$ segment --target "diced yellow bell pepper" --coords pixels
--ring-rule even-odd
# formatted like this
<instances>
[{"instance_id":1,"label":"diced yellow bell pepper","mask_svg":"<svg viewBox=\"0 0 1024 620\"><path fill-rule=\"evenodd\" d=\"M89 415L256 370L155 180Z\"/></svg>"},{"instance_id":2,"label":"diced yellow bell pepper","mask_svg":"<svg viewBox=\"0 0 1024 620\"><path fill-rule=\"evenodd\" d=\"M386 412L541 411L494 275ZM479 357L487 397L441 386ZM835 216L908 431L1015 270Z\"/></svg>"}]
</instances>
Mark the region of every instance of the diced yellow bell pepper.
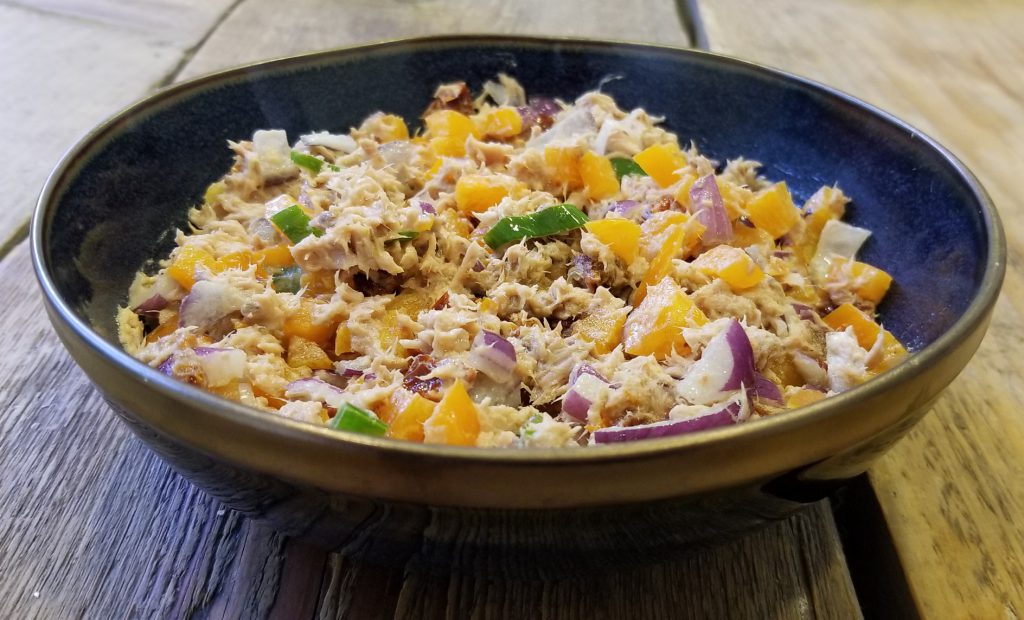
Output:
<instances>
[{"instance_id":1,"label":"diced yellow bell pepper","mask_svg":"<svg viewBox=\"0 0 1024 620\"><path fill-rule=\"evenodd\" d=\"M254 252L254 261L260 264L265 268L276 268L287 267L295 264L295 260L291 253L290 247L286 244L266 248Z\"/></svg>"},{"instance_id":2,"label":"diced yellow bell pepper","mask_svg":"<svg viewBox=\"0 0 1024 620\"><path fill-rule=\"evenodd\" d=\"M351 330L346 324L342 323L338 327L335 334L334 352L336 356L339 356L353 352L351 338Z\"/></svg>"},{"instance_id":3,"label":"diced yellow bell pepper","mask_svg":"<svg viewBox=\"0 0 1024 620\"><path fill-rule=\"evenodd\" d=\"M301 284L307 295L333 294L336 290L336 283L334 277L335 271L316 271L314 272L303 272L300 279Z\"/></svg>"},{"instance_id":4,"label":"diced yellow bell pepper","mask_svg":"<svg viewBox=\"0 0 1024 620\"><path fill-rule=\"evenodd\" d=\"M905 348L889 331L883 329L870 317L850 303L844 303L823 318L824 322L835 330L840 331L852 326L858 342L863 349L870 350L874 345L880 332L882 332L883 354L868 367L870 371L879 372L893 366L908 353Z\"/></svg>"},{"instance_id":5,"label":"diced yellow bell pepper","mask_svg":"<svg viewBox=\"0 0 1024 620\"><path fill-rule=\"evenodd\" d=\"M778 239L790 231L800 221L801 215L800 211L793 202L785 182L779 182L755 195L746 205L747 215L753 224L769 233L773 239Z\"/></svg>"},{"instance_id":6,"label":"diced yellow bell pepper","mask_svg":"<svg viewBox=\"0 0 1024 620\"><path fill-rule=\"evenodd\" d=\"M508 196L509 190L506 183L498 177L474 174L461 176L456 184L455 194L456 204L461 211L467 215L484 211L499 203L503 199Z\"/></svg>"},{"instance_id":7,"label":"diced yellow bell pepper","mask_svg":"<svg viewBox=\"0 0 1024 620\"><path fill-rule=\"evenodd\" d=\"M702 253L693 261L692 265L705 274L718 277L725 281L732 289L745 289L755 286L763 280L765 274L744 250L727 245L720 245Z\"/></svg>"},{"instance_id":8,"label":"diced yellow bell pepper","mask_svg":"<svg viewBox=\"0 0 1024 620\"><path fill-rule=\"evenodd\" d=\"M433 414L437 404L416 393L404 407L390 420L388 436L392 438L410 441L424 442L424 424Z\"/></svg>"},{"instance_id":9,"label":"diced yellow bell pepper","mask_svg":"<svg viewBox=\"0 0 1024 620\"><path fill-rule=\"evenodd\" d=\"M327 322L315 322L313 312L315 306L313 301L308 299L301 299L298 306L287 315L283 327L284 334L289 337L300 337L318 344L318 345L326 343L335 335L335 324Z\"/></svg>"},{"instance_id":10,"label":"diced yellow bell pepper","mask_svg":"<svg viewBox=\"0 0 1024 620\"><path fill-rule=\"evenodd\" d=\"M228 269L236 269L243 270L248 269L251 265L255 263L255 257L253 253L246 251L241 251L225 255L215 261L213 270L218 273Z\"/></svg>"},{"instance_id":11,"label":"diced yellow bell pepper","mask_svg":"<svg viewBox=\"0 0 1024 620\"><path fill-rule=\"evenodd\" d=\"M590 151L585 151L580 161L579 169L582 182L586 189L588 196L593 199L598 200L614 196L619 190L619 183L609 159Z\"/></svg>"},{"instance_id":12,"label":"diced yellow bell pepper","mask_svg":"<svg viewBox=\"0 0 1024 620\"><path fill-rule=\"evenodd\" d=\"M810 214L805 220L804 231L796 245L797 255L804 264L808 264L815 254L822 230L829 220L836 219L841 219L845 212L846 197L836 187L823 186L807 201L805 209L810 210Z\"/></svg>"},{"instance_id":13,"label":"diced yellow bell pepper","mask_svg":"<svg viewBox=\"0 0 1024 620\"><path fill-rule=\"evenodd\" d=\"M430 167L425 174L426 179L429 180L433 178L437 173L440 169L443 163L442 157L438 153L438 156Z\"/></svg>"},{"instance_id":14,"label":"diced yellow bell pepper","mask_svg":"<svg viewBox=\"0 0 1024 620\"><path fill-rule=\"evenodd\" d=\"M465 154L465 139L460 140L452 137L430 138L429 145L430 150L439 158L435 163L438 169L440 168L440 157L463 157Z\"/></svg>"},{"instance_id":15,"label":"diced yellow bell pepper","mask_svg":"<svg viewBox=\"0 0 1024 620\"><path fill-rule=\"evenodd\" d=\"M398 340L406 336L401 329L399 314L415 318L419 312L428 308L433 304L433 300L426 293L409 291L401 293L388 302L384 310L384 314L379 323L378 339L381 349L388 351L393 345L397 355L405 355L404 349L398 344Z\"/></svg>"},{"instance_id":16,"label":"diced yellow bell pepper","mask_svg":"<svg viewBox=\"0 0 1024 620\"><path fill-rule=\"evenodd\" d=\"M650 288L642 303L631 312L624 324L622 341L626 352L634 356L653 355L657 360L662 360L674 350L684 354L690 351L682 335L682 328L703 325L709 320L678 285L670 278L666 277L658 283Z\"/></svg>"},{"instance_id":17,"label":"diced yellow bell pepper","mask_svg":"<svg viewBox=\"0 0 1024 620\"><path fill-rule=\"evenodd\" d=\"M769 252L775 249L774 239L765 231L759 228L746 225L741 222L737 221L733 223L734 238L729 243L735 247L744 248L751 246L757 246Z\"/></svg>"},{"instance_id":18,"label":"diced yellow bell pepper","mask_svg":"<svg viewBox=\"0 0 1024 620\"><path fill-rule=\"evenodd\" d=\"M681 254L685 248L688 235L693 228L687 225L692 221L702 228L699 232L703 233L703 226L691 218L689 219L681 219L681 224L671 225L656 255L651 261L642 281L634 293L632 300L634 306L640 304L646 296L648 287L660 282L672 272L672 260ZM679 214L684 218L685 214Z\"/></svg>"},{"instance_id":19,"label":"diced yellow bell pepper","mask_svg":"<svg viewBox=\"0 0 1024 620\"><path fill-rule=\"evenodd\" d=\"M679 170L687 165L686 155L675 144L657 144L649 147L634 156L633 160L662 187L668 187L680 180Z\"/></svg>"},{"instance_id":20,"label":"diced yellow bell pepper","mask_svg":"<svg viewBox=\"0 0 1024 620\"><path fill-rule=\"evenodd\" d=\"M553 183L566 186L569 190L578 189L583 185L580 167L582 155L581 149L577 147L549 147L544 148L544 158L549 178Z\"/></svg>"},{"instance_id":21,"label":"diced yellow bell pepper","mask_svg":"<svg viewBox=\"0 0 1024 620\"><path fill-rule=\"evenodd\" d=\"M849 281L851 290L862 299L876 304L880 302L887 292L893 279L888 273L869 264L858 261L851 261L838 257L832 260L829 269L829 279L836 281L845 279Z\"/></svg>"},{"instance_id":22,"label":"diced yellow bell pepper","mask_svg":"<svg viewBox=\"0 0 1024 620\"><path fill-rule=\"evenodd\" d=\"M480 429L479 417L476 407L461 381L457 380L453 386L449 388L430 416L423 424L424 438L425 443L436 443L452 445L471 446L475 445Z\"/></svg>"},{"instance_id":23,"label":"diced yellow bell pepper","mask_svg":"<svg viewBox=\"0 0 1024 620\"><path fill-rule=\"evenodd\" d=\"M180 248L166 269L166 273L187 290L191 289L195 282L196 268L202 268L208 272L214 272L216 262L213 256L208 252L195 246L188 245Z\"/></svg>"},{"instance_id":24,"label":"diced yellow bell pepper","mask_svg":"<svg viewBox=\"0 0 1024 620\"><path fill-rule=\"evenodd\" d=\"M482 114L478 119L477 125L479 133L486 138L508 139L519 135L523 128L522 119L515 107L501 106Z\"/></svg>"},{"instance_id":25,"label":"diced yellow bell pepper","mask_svg":"<svg viewBox=\"0 0 1024 620\"><path fill-rule=\"evenodd\" d=\"M484 298L479 301L478 308L479 313L492 313L496 312L497 308L497 304L492 299L488 298Z\"/></svg>"},{"instance_id":26,"label":"diced yellow bell pepper","mask_svg":"<svg viewBox=\"0 0 1024 620\"><path fill-rule=\"evenodd\" d=\"M403 118L399 116L391 114L384 114L379 121L380 130L374 134L381 142L386 142L409 139L409 134L407 126Z\"/></svg>"},{"instance_id":27,"label":"diced yellow bell pepper","mask_svg":"<svg viewBox=\"0 0 1024 620\"><path fill-rule=\"evenodd\" d=\"M441 110L429 114L424 120L428 133L431 138L429 144L434 153L439 156L445 156L460 157L465 155L465 142L469 136L479 137L479 133L473 121L468 117L458 112L451 110Z\"/></svg>"},{"instance_id":28,"label":"diced yellow bell pepper","mask_svg":"<svg viewBox=\"0 0 1024 620\"><path fill-rule=\"evenodd\" d=\"M815 390L803 388L793 393L786 401L786 407L792 409L806 406L823 399L827 396L825 393Z\"/></svg>"},{"instance_id":29,"label":"diced yellow bell pepper","mask_svg":"<svg viewBox=\"0 0 1024 620\"><path fill-rule=\"evenodd\" d=\"M168 335L174 332L179 326L179 322L177 313L174 314L147 334L145 340L148 343L156 342L160 338Z\"/></svg>"},{"instance_id":30,"label":"diced yellow bell pepper","mask_svg":"<svg viewBox=\"0 0 1024 620\"><path fill-rule=\"evenodd\" d=\"M611 249L613 253L627 265L631 264L638 257L641 229L639 225L629 220L617 218L590 221L584 227L600 241Z\"/></svg>"},{"instance_id":31,"label":"diced yellow bell pepper","mask_svg":"<svg viewBox=\"0 0 1024 620\"><path fill-rule=\"evenodd\" d=\"M574 323L572 327L572 332L584 340L592 343L594 353L601 355L611 352L621 341L623 329L626 319L626 313L621 311L614 311L597 314L592 314Z\"/></svg>"},{"instance_id":32,"label":"diced yellow bell pepper","mask_svg":"<svg viewBox=\"0 0 1024 620\"><path fill-rule=\"evenodd\" d=\"M299 336L294 336L289 339L287 353L287 362L289 366L296 368L304 366L314 370L326 370L334 368L331 360L323 349L313 342Z\"/></svg>"}]
</instances>

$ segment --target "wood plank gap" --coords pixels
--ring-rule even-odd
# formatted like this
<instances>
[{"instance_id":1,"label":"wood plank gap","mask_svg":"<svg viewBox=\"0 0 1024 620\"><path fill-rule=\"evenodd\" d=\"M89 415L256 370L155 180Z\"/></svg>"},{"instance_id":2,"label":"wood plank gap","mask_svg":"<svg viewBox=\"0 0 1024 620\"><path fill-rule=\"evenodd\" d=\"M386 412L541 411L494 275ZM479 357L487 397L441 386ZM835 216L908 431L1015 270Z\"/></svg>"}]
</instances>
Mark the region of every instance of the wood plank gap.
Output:
<instances>
[{"instance_id":1,"label":"wood plank gap","mask_svg":"<svg viewBox=\"0 0 1024 620\"><path fill-rule=\"evenodd\" d=\"M3 6L42 16L55 17L79 23L109 27L112 25L102 20L94 19L84 16L72 13L44 8L20 2L8 0L0 0L0 6Z\"/></svg>"},{"instance_id":2,"label":"wood plank gap","mask_svg":"<svg viewBox=\"0 0 1024 620\"><path fill-rule=\"evenodd\" d=\"M0 261L4 260L4 258L22 242L27 239L29 233L31 217L24 219L18 227L7 239L0 242Z\"/></svg>"},{"instance_id":3,"label":"wood plank gap","mask_svg":"<svg viewBox=\"0 0 1024 620\"><path fill-rule=\"evenodd\" d=\"M184 69L196 54L217 30L245 0L234 0L223 12L203 35L196 44L185 50L178 62L163 78L153 85L151 90L155 90L169 85L175 82Z\"/></svg>"},{"instance_id":4,"label":"wood plank gap","mask_svg":"<svg viewBox=\"0 0 1024 620\"><path fill-rule=\"evenodd\" d=\"M866 475L862 475L838 492L831 503L833 515L854 588L866 618L914 619L922 617L910 589L909 584L875 491Z\"/></svg>"}]
</instances>

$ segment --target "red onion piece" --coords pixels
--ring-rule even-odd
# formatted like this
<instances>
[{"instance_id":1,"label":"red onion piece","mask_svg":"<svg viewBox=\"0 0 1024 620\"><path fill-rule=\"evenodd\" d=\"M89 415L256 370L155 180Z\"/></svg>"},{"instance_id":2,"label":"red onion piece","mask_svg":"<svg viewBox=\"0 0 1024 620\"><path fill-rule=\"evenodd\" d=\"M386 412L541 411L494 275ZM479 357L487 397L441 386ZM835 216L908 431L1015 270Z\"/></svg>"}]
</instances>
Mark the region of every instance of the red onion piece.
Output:
<instances>
[{"instance_id":1,"label":"red onion piece","mask_svg":"<svg viewBox=\"0 0 1024 620\"><path fill-rule=\"evenodd\" d=\"M158 372L168 376L174 377L173 369L175 362L175 354L172 354L164 360L157 368Z\"/></svg>"},{"instance_id":2,"label":"red onion piece","mask_svg":"<svg viewBox=\"0 0 1024 620\"><path fill-rule=\"evenodd\" d=\"M752 387L754 382L753 352L748 337L738 321L731 320L728 326L711 340L704 349L701 357L678 384L678 391L690 402L696 404L710 404L721 401L730 392L745 386Z\"/></svg>"},{"instance_id":3,"label":"red onion piece","mask_svg":"<svg viewBox=\"0 0 1024 620\"><path fill-rule=\"evenodd\" d=\"M340 389L322 380L313 378L295 380L284 387L284 395L289 398L296 398L309 401L318 401L336 409L345 405L344 392Z\"/></svg>"},{"instance_id":4,"label":"red onion piece","mask_svg":"<svg viewBox=\"0 0 1024 620\"><path fill-rule=\"evenodd\" d=\"M162 295L157 293L151 296L134 308L133 311L137 314L155 314L166 307L169 301Z\"/></svg>"},{"instance_id":5,"label":"red onion piece","mask_svg":"<svg viewBox=\"0 0 1024 620\"><path fill-rule=\"evenodd\" d=\"M221 387L241 378L245 375L247 358L243 350L232 348L196 347L194 350L205 373L207 387Z\"/></svg>"},{"instance_id":6,"label":"red onion piece","mask_svg":"<svg viewBox=\"0 0 1024 620\"><path fill-rule=\"evenodd\" d=\"M798 303L792 303L791 305L801 320L813 321L816 318L817 314L810 306Z\"/></svg>"},{"instance_id":7,"label":"red onion piece","mask_svg":"<svg viewBox=\"0 0 1024 620\"><path fill-rule=\"evenodd\" d=\"M781 405L785 402L781 391L776 384L762 374L755 371L754 376L754 383L752 391L756 398L771 404Z\"/></svg>"},{"instance_id":8,"label":"red onion piece","mask_svg":"<svg viewBox=\"0 0 1024 620\"><path fill-rule=\"evenodd\" d=\"M690 188L689 195L691 204L689 209L706 228L701 239L705 245L727 242L733 239L733 230L727 213L715 178L712 173L697 180Z\"/></svg>"},{"instance_id":9,"label":"red onion piece","mask_svg":"<svg viewBox=\"0 0 1024 620\"><path fill-rule=\"evenodd\" d=\"M740 421L744 410L743 403L738 401L733 401L727 405L696 417L682 420L674 420L630 427L610 427L597 430L593 433L594 443L614 443L638 440L681 435L708 429L732 425Z\"/></svg>"},{"instance_id":10,"label":"red onion piece","mask_svg":"<svg viewBox=\"0 0 1024 620\"><path fill-rule=\"evenodd\" d=\"M431 203L420 201L419 206L422 212L428 214L436 214L436 210Z\"/></svg>"},{"instance_id":11,"label":"red onion piece","mask_svg":"<svg viewBox=\"0 0 1024 620\"><path fill-rule=\"evenodd\" d=\"M570 388L564 397L562 403L562 412L582 422L587 420L589 410L598 392L608 381L590 365L583 363L574 367L570 374L569 381Z\"/></svg>"},{"instance_id":12,"label":"red onion piece","mask_svg":"<svg viewBox=\"0 0 1024 620\"><path fill-rule=\"evenodd\" d=\"M207 328L231 313L240 309L242 304L241 296L230 286L225 283L203 280L195 283L189 293L182 301L179 311L179 318L181 326L196 326L202 328Z\"/></svg>"},{"instance_id":13,"label":"red onion piece","mask_svg":"<svg viewBox=\"0 0 1024 620\"><path fill-rule=\"evenodd\" d=\"M545 97L531 97L526 106L521 106L517 108L521 118L523 129L527 131L534 125L538 125L544 128L549 127L553 122L554 117L562 110L555 100Z\"/></svg>"},{"instance_id":14,"label":"red onion piece","mask_svg":"<svg viewBox=\"0 0 1024 620\"><path fill-rule=\"evenodd\" d=\"M510 342L498 334L485 330L481 330L474 340L470 355L471 362L475 368L500 384L512 379L517 360L515 348Z\"/></svg>"}]
</instances>

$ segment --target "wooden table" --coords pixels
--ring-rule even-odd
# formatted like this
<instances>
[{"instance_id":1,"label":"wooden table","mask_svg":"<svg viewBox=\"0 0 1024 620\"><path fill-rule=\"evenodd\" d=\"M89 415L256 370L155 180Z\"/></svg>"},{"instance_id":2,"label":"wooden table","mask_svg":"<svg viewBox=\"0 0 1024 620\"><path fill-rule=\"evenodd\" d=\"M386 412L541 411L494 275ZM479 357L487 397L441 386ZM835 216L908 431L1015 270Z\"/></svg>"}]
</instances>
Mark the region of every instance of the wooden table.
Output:
<instances>
[{"instance_id":1,"label":"wooden table","mask_svg":"<svg viewBox=\"0 0 1024 620\"><path fill-rule=\"evenodd\" d=\"M776 0L636 0L632 3L582 0L347 0L244 0L0 0L0 135L6 147L0 174L6 212L0 223L0 278L5 288L0 334L0 618L228 617L609 617L836 617L1021 618L1024 614L1024 386L1022 231L1024 207L1018 197L1024 135L1024 5L1014 0ZM1009 272L989 335L975 359L926 419L846 493L727 545L694 551L667 564L610 573L600 578L494 582L468 575L422 575L412 567L378 568L296 543L223 508L174 474L121 426L58 343L43 314L25 242L25 222L44 177L75 138L99 120L156 87L233 64L314 49L401 36L453 32L489 32L602 36L685 46L696 43L819 79L894 112L945 143L977 173L999 206L1009 237Z\"/></svg>"}]
</instances>

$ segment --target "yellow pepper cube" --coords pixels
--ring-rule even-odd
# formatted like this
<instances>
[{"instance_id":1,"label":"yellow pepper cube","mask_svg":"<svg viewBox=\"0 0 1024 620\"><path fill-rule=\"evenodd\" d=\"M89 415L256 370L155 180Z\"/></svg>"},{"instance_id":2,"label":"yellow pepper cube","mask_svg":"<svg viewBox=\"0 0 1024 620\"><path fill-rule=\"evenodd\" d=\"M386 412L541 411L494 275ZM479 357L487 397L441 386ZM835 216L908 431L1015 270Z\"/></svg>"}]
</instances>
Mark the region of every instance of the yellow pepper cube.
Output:
<instances>
[{"instance_id":1,"label":"yellow pepper cube","mask_svg":"<svg viewBox=\"0 0 1024 620\"><path fill-rule=\"evenodd\" d=\"M849 303L844 303L823 318L824 322L834 330L841 331L848 327L852 327L859 343L862 348L869 350L874 346L880 332L882 333L882 342L883 354L868 367L870 371L879 372L893 366L908 353L905 348L888 330L883 330L874 320L861 310Z\"/></svg>"},{"instance_id":2,"label":"yellow pepper cube","mask_svg":"<svg viewBox=\"0 0 1024 620\"><path fill-rule=\"evenodd\" d=\"M584 227L602 243L610 248L615 255L627 265L631 264L639 255L639 242L641 234L641 226L629 220L617 218L590 221Z\"/></svg>"},{"instance_id":3,"label":"yellow pepper cube","mask_svg":"<svg viewBox=\"0 0 1024 620\"><path fill-rule=\"evenodd\" d=\"M614 196L619 190L619 182L609 159L590 151L584 152L580 161L579 168L581 179L589 197L598 200Z\"/></svg>"},{"instance_id":4,"label":"yellow pepper cube","mask_svg":"<svg viewBox=\"0 0 1024 620\"><path fill-rule=\"evenodd\" d=\"M763 280L765 274L744 250L727 245L719 245L703 253L692 262L693 266L705 274L721 278L733 289L745 289L755 286Z\"/></svg>"},{"instance_id":5,"label":"yellow pepper cube","mask_svg":"<svg viewBox=\"0 0 1024 620\"><path fill-rule=\"evenodd\" d=\"M448 137L463 142L471 135L475 137L480 137L479 131L469 117L454 110L440 110L429 114L424 120L428 132L431 137Z\"/></svg>"},{"instance_id":6,"label":"yellow pepper cube","mask_svg":"<svg viewBox=\"0 0 1024 620\"><path fill-rule=\"evenodd\" d=\"M386 142L409 139L409 134L407 126L403 118L399 116L391 114L385 114L380 118L379 125L380 129L374 135L382 142Z\"/></svg>"},{"instance_id":7,"label":"yellow pepper cube","mask_svg":"<svg viewBox=\"0 0 1024 620\"><path fill-rule=\"evenodd\" d=\"M571 190L581 188L583 184L580 167L582 155L581 149L577 147L549 147L544 148L544 158L548 176L553 183L565 186Z\"/></svg>"},{"instance_id":8,"label":"yellow pepper cube","mask_svg":"<svg viewBox=\"0 0 1024 620\"><path fill-rule=\"evenodd\" d=\"M271 247L256 251L254 254L254 261L265 268L276 268L287 267L295 264L295 260L291 253L290 246L285 244Z\"/></svg>"},{"instance_id":9,"label":"yellow pepper cube","mask_svg":"<svg viewBox=\"0 0 1024 620\"><path fill-rule=\"evenodd\" d=\"M806 406L823 399L827 396L825 393L815 390L803 388L794 392L786 401L786 407L792 409Z\"/></svg>"},{"instance_id":10,"label":"yellow pepper cube","mask_svg":"<svg viewBox=\"0 0 1024 620\"><path fill-rule=\"evenodd\" d=\"M236 269L243 270L247 269L256 262L256 258L252 252L245 251L227 254L216 260L213 267L213 271L220 272L229 269Z\"/></svg>"},{"instance_id":11,"label":"yellow pepper cube","mask_svg":"<svg viewBox=\"0 0 1024 620\"><path fill-rule=\"evenodd\" d=\"M584 340L592 343L594 353L601 355L611 352L621 341L623 328L627 316L625 312L618 311L599 314L592 314L574 323L571 331Z\"/></svg>"},{"instance_id":12,"label":"yellow pepper cube","mask_svg":"<svg viewBox=\"0 0 1024 620\"><path fill-rule=\"evenodd\" d=\"M415 394L404 408L399 411L390 421L388 437L409 441L424 442L424 424L434 413L437 403L425 398L419 394Z\"/></svg>"},{"instance_id":13,"label":"yellow pepper cube","mask_svg":"<svg viewBox=\"0 0 1024 620\"><path fill-rule=\"evenodd\" d=\"M663 188L668 187L680 180L680 175L678 171L687 165L686 155L675 144L657 144L651 146L634 156L633 160L651 177Z\"/></svg>"},{"instance_id":14,"label":"yellow pepper cube","mask_svg":"<svg viewBox=\"0 0 1024 620\"><path fill-rule=\"evenodd\" d=\"M514 107L503 106L488 111L480 116L477 123L478 132L484 137L489 138L506 139L515 137L522 133L523 126L521 116Z\"/></svg>"},{"instance_id":15,"label":"yellow pepper cube","mask_svg":"<svg viewBox=\"0 0 1024 620\"><path fill-rule=\"evenodd\" d=\"M200 268L208 272L214 273L216 262L214 258L209 252L194 246L183 246L177 252L165 272L180 285L187 290L191 289L195 282L196 276L196 270Z\"/></svg>"},{"instance_id":16,"label":"yellow pepper cube","mask_svg":"<svg viewBox=\"0 0 1024 620\"><path fill-rule=\"evenodd\" d=\"M681 224L671 226L655 256L651 261L640 285L636 290L631 301L635 305L640 304L646 297L648 287L660 282L672 272L672 260L682 254L687 233L687 227Z\"/></svg>"},{"instance_id":17,"label":"yellow pepper cube","mask_svg":"<svg viewBox=\"0 0 1024 620\"><path fill-rule=\"evenodd\" d=\"M835 281L847 280L852 291L862 299L876 304L880 302L887 292L893 279L888 273L869 264L857 261L852 261L841 258L836 258L831 262L829 270L829 279Z\"/></svg>"},{"instance_id":18,"label":"yellow pepper cube","mask_svg":"<svg viewBox=\"0 0 1024 620\"><path fill-rule=\"evenodd\" d=\"M747 215L753 224L769 233L773 239L778 239L790 231L800 221L801 215L800 211L793 202L785 182L779 182L755 195L746 205Z\"/></svg>"},{"instance_id":19,"label":"yellow pepper cube","mask_svg":"<svg viewBox=\"0 0 1024 620\"><path fill-rule=\"evenodd\" d=\"M404 355L404 349L398 344L398 340L406 336L403 332L398 315L402 315L415 318L419 313L432 305L433 301L426 293L418 292L402 292L386 304L384 314L379 324L378 339L381 349L386 351L394 347L397 355Z\"/></svg>"},{"instance_id":20,"label":"yellow pepper cube","mask_svg":"<svg viewBox=\"0 0 1024 620\"><path fill-rule=\"evenodd\" d=\"M328 322L319 322L314 319L314 302L308 299L301 299L298 306L290 311L286 316L283 328L284 334L289 337L300 337L320 344L328 342L335 334L335 326Z\"/></svg>"},{"instance_id":21,"label":"yellow pepper cube","mask_svg":"<svg viewBox=\"0 0 1024 620\"><path fill-rule=\"evenodd\" d=\"M328 370L333 368L333 363L324 350L315 343L299 336L294 336L289 340L287 352L287 364L293 368L306 367L315 370Z\"/></svg>"},{"instance_id":22,"label":"yellow pepper cube","mask_svg":"<svg viewBox=\"0 0 1024 620\"><path fill-rule=\"evenodd\" d=\"M449 388L428 419L423 423L424 441L428 443L468 446L475 445L480 432L479 416L476 407L461 381L457 380L453 386Z\"/></svg>"},{"instance_id":23,"label":"yellow pepper cube","mask_svg":"<svg viewBox=\"0 0 1024 620\"><path fill-rule=\"evenodd\" d=\"M670 278L666 278L650 288L642 303L631 312L624 324L622 341L626 352L635 356L652 355L661 361L675 350L683 354L690 350L683 337L682 328L707 324L708 319L678 285Z\"/></svg>"},{"instance_id":24,"label":"yellow pepper cube","mask_svg":"<svg viewBox=\"0 0 1024 620\"><path fill-rule=\"evenodd\" d=\"M343 323L338 326L335 335L334 352L336 356L353 353L351 337L351 331L347 325Z\"/></svg>"},{"instance_id":25,"label":"yellow pepper cube","mask_svg":"<svg viewBox=\"0 0 1024 620\"><path fill-rule=\"evenodd\" d=\"M456 206L466 215L485 211L497 204L509 194L509 190L505 181L497 177L482 175L473 174L460 177L456 184L455 194Z\"/></svg>"}]
</instances>

